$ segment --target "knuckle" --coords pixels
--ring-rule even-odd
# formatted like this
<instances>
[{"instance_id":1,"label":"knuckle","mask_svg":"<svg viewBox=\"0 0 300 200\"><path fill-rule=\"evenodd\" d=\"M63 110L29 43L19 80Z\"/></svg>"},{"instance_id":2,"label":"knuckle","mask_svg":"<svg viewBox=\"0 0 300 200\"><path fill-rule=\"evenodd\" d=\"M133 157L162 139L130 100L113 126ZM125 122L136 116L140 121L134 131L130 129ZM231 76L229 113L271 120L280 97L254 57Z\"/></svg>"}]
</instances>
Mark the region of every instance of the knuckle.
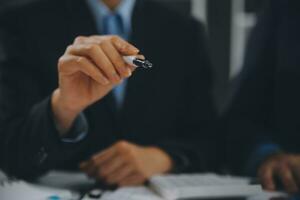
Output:
<instances>
[{"instance_id":1,"label":"knuckle","mask_svg":"<svg viewBox=\"0 0 300 200\"><path fill-rule=\"evenodd\" d=\"M119 36L115 35L111 35L110 40L113 42L117 41L121 38Z\"/></svg>"},{"instance_id":2,"label":"knuckle","mask_svg":"<svg viewBox=\"0 0 300 200\"><path fill-rule=\"evenodd\" d=\"M122 152L128 148L128 143L125 141L121 141L117 143L117 150L122 151Z\"/></svg>"},{"instance_id":3,"label":"knuckle","mask_svg":"<svg viewBox=\"0 0 300 200\"><path fill-rule=\"evenodd\" d=\"M65 57L63 56L61 56L58 61L58 67L61 68L64 64L66 61Z\"/></svg>"},{"instance_id":4,"label":"knuckle","mask_svg":"<svg viewBox=\"0 0 300 200\"><path fill-rule=\"evenodd\" d=\"M69 52L73 50L74 46L72 45L68 45L66 49L66 52Z\"/></svg>"},{"instance_id":5,"label":"knuckle","mask_svg":"<svg viewBox=\"0 0 300 200\"><path fill-rule=\"evenodd\" d=\"M84 57L79 57L77 58L76 59L76 63L80 64L84 64L86 60Z\"/></svg>"},{"instance_id":6,"label":"knuckle","mask_svg":"<svg viewBox=\"0 0 300 200\"><path fill-rule=\"evenodd\" d=\"M110 42L111 41L104 40L100 42L99 43L99 44L101 48L105 48L105 46L107 46Z\"/></svg>"},{"instance_id":7,"label":"knuckle","mask_svg":"<svg viewBox=\"0 0 300 200\"><path fill-rule=\"evenodd\" d=\"M91 45L87 45L85 48L87 52L91 54L95 52L97 50L98 46L94 44L89 44Z\"/></svg>"},{"instance_id":8,"label":"knuckle","mask_svg":"<svg viewBox=\"0 0 300 200\"><path fill-rule=\"evenodd\" d=\"M70 68L70 64L72 64L72 57L66 56L68 55L64 55L60 57L58 61L57 66L58 71L63 71L67 69L69 66Z\"/></svg>"},{"instance_id":9,"label":"knuckle","mask_svg":"<svg viewBox=\"0 0 300 200\"><path fill-rule=\"evenodd\" d=\"M86 37L82 36L77 36L74 41L74 43L80 43L84 42L84 41Z\"/></svg>"}]
</instances>

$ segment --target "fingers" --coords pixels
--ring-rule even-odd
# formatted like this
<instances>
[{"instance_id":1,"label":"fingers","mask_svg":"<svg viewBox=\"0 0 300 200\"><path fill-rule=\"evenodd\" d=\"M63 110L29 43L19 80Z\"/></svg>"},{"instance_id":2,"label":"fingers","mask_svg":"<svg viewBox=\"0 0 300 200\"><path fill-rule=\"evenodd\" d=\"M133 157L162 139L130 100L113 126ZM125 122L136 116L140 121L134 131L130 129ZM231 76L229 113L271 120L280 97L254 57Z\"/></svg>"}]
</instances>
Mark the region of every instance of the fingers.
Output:
<instances>
[{"instance_id":1,"label":"fingers","mask_svg":"<svg viewBox=\"0 0 300 200\"><path fill-rule=\"evenodd\" d=\"M103 151L103 152L94 156L88 161L81 164L81 169L88 174L92 174L97 179L101 180L110 185L135 185L144 183L154 172L150 171L153 167L149 170L149 164L141 165L144 159L151 161L151 156L147 155L142 147L129 143L125 141L122 141L117 143L108 149ZM96 172L94 171L96 167Z\"/></svg>"},{"instance_id":2,"label":"fingers","mask_svg":"<svg viewBox=\"0 0 300 200\"><path fill-rule=\"evenodd\" d=\"M298 192L299 189L296 183L295 179L291 170L288 166L283 166L279 168L278 173L279 177L283 184L285 189L290 193L294 193Z\"/></svg>"},{"instance_id":3,"label":"fingers","mask_svg":"<svg viewBox=\"0 0 300 200\"><path fill-rule=\"evenodd\" d=\"M107 183L110 184L117 184L119 183L124 179L132 174L133 174L134 169L133 168L133 167L129 165L124 165L126 166L123 166L117 170L113 173L109 175L106 179Z\"/></svg>"},{"instance_id":4,"label":"fingers","mask_svg":"<svg viewBox=\"0 0 300 200\"><path fill-rule=\"evenodd\" d=\"M119 156L117 156L113 158L109 161L103 164L100 168L101 173L101 177L107 177L111 174L115 172L121 168L124 163L123 157Z\"/></svg>"},{"instance_id":5,"label":"fingers","mask_svg":"<svg viewBox=\"0 0 300 200\"><path fill-rule=\"evenodd\" d=\"M86 44L82 45L72 45L67 49L67 53L78 56L82 56L87 57L93 62L95 63L96 67L102 71L103 73L102 75L104 76L113 83L116 84L120 82L121 78L118 74L110 59L108 58L104 52L98 45L92 44Z\"/></svg>"},{"instance_id":6,"label":"fingers","mask_svg":"<svg viewBox=\"0 0 300 200\"><path fill-rule=\"evenodd\" d=\"M119 37L115 36L114 35L111 39L114 46L122 55L137 55L139 52L139 50L135 47Z\"/></svg>"},{"instance_id":7,"label":"fingers","mask_svg":"<svg viewBox=\"0 0 300 200\"><path fill-rule=\"evenodd\" d=\"M124 78L128 78L132 73L134 69L133 67L125 63L122 56L125 55L137 55L139 51L137 48L117 36L94 36L86 37L80 36L75 39L74 44L69 47L66 52L68 54L88 58L97 67L105 78L114 84L119 84Z\"/></svg>"},{"instance_id":8,"label":"fingers","mask_svg":"<svg viewBox=\"0 0 300 200\"><path fill-rule=\"evenodd\" d=\"M259 169L258 176L264 189L268 190L273 191L277 188L276 187L274 180L273 174L274 174L273 170L273 166L269 164L265 164L260 170Z\"/></svg>"},{"instance_id":9,"label":"fingers","mask_svg":"<svg viewBox=\"0 0 300 200\"><path fill-rule=\"evenodd\" d=\"M126 78L132 75L132 70L128 67L123 58L117 51L112 44L108 42L104 42L102 45L103 50L106 55L112 62L115 67L122 78Z\"/></svg>"},{"instance_id":10,"label":"fingers","mask_svg":"<svg viewBox=\"0 0 300 200\"><path fill-rule=\"evenodd\" d=\"M92 178L96 176L97 176L98 170L97 166L95 165L93 165L88 162L82 162L79 167L82 171L86 173L86 175Z\"/></svg>"},{"instance_id":11,"label":"fingers","mask_svg":"<svg viewBox=\"0 0 300 200\"><path fill-rule=\"evenodd\" d=\"M293 167L294 170L293 171L293 176L295 177L297 185L298 185L298 189L300 185L300 166L298 165L294 166Z\"/></svg>"},{"instance_id":12,"label":"fingers","mask_svg":"<svg viewBox=\"0 0 300 200\"><path fill-rule=\"evenodd\" d=\"M114 146L111 147L103 151L98 154L94 155L90 161L90 164L98 163L96 164L100 165L104 163L107 162L115 156L117 156L117 152L115 148L114 147Z\"/></svg>"},{"instance_id":13,"label":"fingers","mask_svg":"<svg viewBox=\"0 0 300 200\"><path fill-rule=\"evenodd\" d=\"M110 41L116 49L121 55L136 55L139 53L139 49L129 43L121 38L117 36L101 36L95 35L97 36L92 36L88 37L80 36L76 38L74 42L75 44L92 43L100 45L102 44L103 40L108 41Z\"/></svg>"},{"instance_id":14,"label":"fingers","mask_svg":"<svg viewBox=\"0 0 300 200\"><path fill-rule=\"evenodd\" d=\"M81 163L79 167L83 171L89 176L92 177L96 177L98 176L101 177L100 167L106 162L107 162L111 159L116 155L114 148L110 148L100 153L95 155L90 159L87 161ZM100 173L100 176L99 175Z\"/></svg>"},{"instance_id":15,"label":"fingers","mask_svg":"<svg viewBox=\"0 0 300 200\"><path fill-rule=\"evenodd\" d=\"M298 156L286 154L278 154L271 157L266 161L265 162L260 169L258 174L261 180L263 187L268 190L275 190L276 186L274 182L274 177L277 177L283 185L285 190L290 193L295 193L299 191L299 175L300 157Z\"/></svg>"},{"instance_id":16,"label":"fingers","mask_svg":"<svg viewBox=\"0 0 300 200\"><path fill-rule=\"evenodd\" d=\"M61 58L60 58L58 66L59 68L60 73L67 74L65 75L72 74L73 74L77 72L81 72L92 78L92 79L100 84L104 85L108 85L110 83L109 82L106 77L104 77L100 70L89 60L84 57L78 56L68 55Z\"/></svg>"}]
</instances>

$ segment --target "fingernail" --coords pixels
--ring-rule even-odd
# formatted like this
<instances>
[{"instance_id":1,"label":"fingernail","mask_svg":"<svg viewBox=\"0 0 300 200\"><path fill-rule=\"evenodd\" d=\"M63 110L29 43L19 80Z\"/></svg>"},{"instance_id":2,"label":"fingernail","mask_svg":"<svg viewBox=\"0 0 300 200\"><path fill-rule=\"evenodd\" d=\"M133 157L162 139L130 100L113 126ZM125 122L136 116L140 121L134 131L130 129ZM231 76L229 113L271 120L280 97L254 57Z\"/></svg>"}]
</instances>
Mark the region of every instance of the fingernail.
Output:
<instances>
[{"instance_id":1,"label":"fingernail","mask_svg":"<svg viewBox=\"0 0 300 200\"><path fill-rule=\"evenodd\" d=\"M140 50L133 46L132 45L132 49L131 47L132 51L134 51L136 53L138 53Z\"/></svg>"},{"instance_id":2,"label":"fingernail","mask_svg":"<svg viewBox=\"0 0 300 200\"><path fill-rule=\"evenodd\" d=\"M116 82L119 82L121 79L117 73L116 73L112 75L114 76L113 77Z\"/></svg>"},{"instance_id":3,"label":"fingernail","mask_svg":"<svg viewBox=\"0 0 300 200\"><path fill-rule=\"evenodd\" d=\"M143 55L139 55L139 58L143 60L145 60L145 56Z\"/></svg>"},{"instance_id":4,"label":"fingernail","mask_svg":"<svg viewBox=\"0 0 300 200\"><path fill-rule=\"evenodd\" d=\"M131 75L130 72L127 67L124 67L122 70L122 78L126 78L130 76Z\"/></svg>"}]
</instances>

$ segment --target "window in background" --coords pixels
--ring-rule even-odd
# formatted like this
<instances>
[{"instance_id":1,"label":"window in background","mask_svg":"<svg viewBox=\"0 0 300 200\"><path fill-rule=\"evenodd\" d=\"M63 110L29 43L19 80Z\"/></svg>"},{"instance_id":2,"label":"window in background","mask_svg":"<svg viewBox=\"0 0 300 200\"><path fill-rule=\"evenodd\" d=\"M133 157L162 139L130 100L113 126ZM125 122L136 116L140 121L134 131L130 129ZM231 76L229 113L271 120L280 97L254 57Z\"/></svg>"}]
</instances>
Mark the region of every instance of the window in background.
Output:
<instances>
[{"instance_id":1,"label":"window in background","mask_svg":"<svg viewBox=\"0 0 300 200\"><path fill-rule=\"evenodd\" d=\"M201 21L206 25L207 25L207 0L192 0L191 3L191 12L193 16L197 19Z\"/></svg>"}]
</instances>

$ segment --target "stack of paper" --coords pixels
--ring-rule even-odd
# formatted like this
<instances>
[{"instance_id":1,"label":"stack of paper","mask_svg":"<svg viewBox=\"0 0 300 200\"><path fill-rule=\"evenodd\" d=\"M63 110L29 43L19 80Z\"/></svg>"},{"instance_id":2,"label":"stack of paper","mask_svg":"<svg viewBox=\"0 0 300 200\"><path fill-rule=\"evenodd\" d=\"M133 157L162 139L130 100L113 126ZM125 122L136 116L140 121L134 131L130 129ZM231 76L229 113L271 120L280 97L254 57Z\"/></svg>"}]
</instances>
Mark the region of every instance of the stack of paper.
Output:
<instances>
[{"instance_id":1,"label":"stack of paper","mask_svg":"<svg viewBox=\"0 0 300 200\"><path fill-rule=\"evenodd\" d=\"M247 197L255 195L262 193L262 189L260 185L250 185L248 179L228 176L222 176L214 174L186 174L181 175L172 175L158 176L151 178L150 183L150 187L155 191L162 197L168 200L185 199L198 198L196 199L217 198L242 197Z\"/></svg>"}]
</instances>

